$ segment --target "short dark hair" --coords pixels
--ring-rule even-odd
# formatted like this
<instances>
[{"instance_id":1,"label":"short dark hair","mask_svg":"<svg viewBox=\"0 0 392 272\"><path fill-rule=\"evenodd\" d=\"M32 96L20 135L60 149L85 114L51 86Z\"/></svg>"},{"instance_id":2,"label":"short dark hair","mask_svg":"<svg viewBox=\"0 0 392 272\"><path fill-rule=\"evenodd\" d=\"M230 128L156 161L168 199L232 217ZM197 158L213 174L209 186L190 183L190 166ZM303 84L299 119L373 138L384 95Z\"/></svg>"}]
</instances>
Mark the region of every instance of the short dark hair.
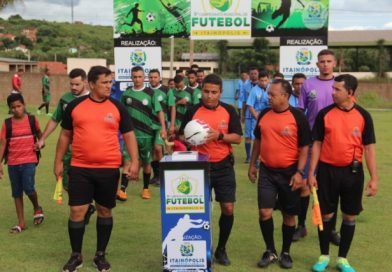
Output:
<instances>
[{"instance_id":1,"label":"short dark hair","mask_svg":"<svg viewBox=\"0 0 392 272\"><path fill-rule=\"evenodd\" d=\"M175 72L176 75L180 73L183 73L183 70L179 69L178 68Z\"/></svg>"},{"instance_id":2,"label":"short dark hair","mask_svg":"<svg viewBox=\"0 0 392 272\"><path fill-rule=\"evenodd\" d=\"M111 71L107 67L101 66L95 66L91 67L88 73L87 79L88 77L88 82L92 82L95 83L98 79L100 75L104 75L107 76L111 75Z\"/></svg>"},{"instance_id":3,"label":"short dark hair","mask_svg":"<svg viewBox=\"0 0 392 272\"><path fill-rule=\"evenodd\" d=\"M174 79L172 78L171 77L168 81L168 83L173 82L174 82Z\"/></svg>"},{"instance_id":4,"label":"short dark hair","mask_svg":"<svg viewBox=\"0 0 392 272\"><path fill-rule=\"evenodd\" d=\"M357 78L350 74L342 74L334 78L334 81L339 82L344 82L344 86L348 91L351 90L352 92L352 94L354 94L356 90L358 85L358 81Z\"/></svg>"},{"instance_id":5,"label":"short dark hair","mask_svg":"<svg viewBox=\"0 0 392 272\"><path fill-rule=\"evenodd\" d=\"M192 74L196 76L197 75L196 71L192 70L188 70L187 73L188 77L191 73Z\"/></svg>"},{"instance_id":6,"label":"short dark hair","mask_svg":"<svg viewBox=\"0 0 392 272\"><path fill-rule=\"evenodd\" d=\"M160 71L157 69L151 69L149 72L149 74L154 73L158 73L158 75L160 75Z\"/></svg>"},{"instance_id":7,"label":"short dark hair","mask_svg":"<svg viewBox=\"0 0 392 272\"><path fill-rule=\"evenodd\" d=\"M80 76L83 79L81 80L85 80L86 78L86 73L83 69L77 68L73 69L72 69L69 74L69 78L72 79L73 79Z\"/></svg>"},{"instance_id":8,"label":"short dark hair","mask_svg":"<svg viewBox=\"0 0 392 272\"><path fill-rule=\"evenodd\" d=\"M197 72L197 75L199 73L203 73L204 75L204 70L200 68L199 68Z\"/></svg>"},{"instance_id":9,"label":"short dark hair","mask_svg":"<svg viewBox=\"0 0 392 272\"><path fill-rule=\"evenodd\" d=\"M211 73L213 74L209 74L204 78L203 82L203 86L205 86L205 84L210 83L210 84L219 85L220 89L221 90L222 90L223 82L222 84L222 79L216 74L215 74Z\"/></svg>"},{"instance_id":10,"label":"short dark hair","mask_svg":"<svg viewBox=\"0 0 392 272\"><path fill-rule=\"evenodd\" d=\"M177 84L183 81L184 79L184 77L180 75L176 75L174 78L174 82Z\"/></svg>"},{"instance_id":11,"label":"short dark hair","mask_svg":"<svg viewBox=\"0 0 392 272\"><path fill-rule=\"evenodd\" d=\"M7 98L7 104L10 109L12 103L16 101L20 101L23 105L25 104L23 96L19 93L12 93L14 94L10 94Z\"/></svg>"},{"instance_id":12,"label":"short dark hair","mask_svg":"<svg viewBox=\"0 0 392 272\"><path fill-rule=\"evenodd\" d=\"M254 70L260 71L259 70L257 67L253 66L249 68L249 71Z\"/></svg>"},{"instance_id":13,"label":"short dark hair","mask_svg":"<svg viewBox=\"0 0 392 272\"><path fill-rule=\"evenodd\" d=\"M295 73L292 77L292 82L294 82L294 79L301 78L307 79L305 78L307 78L305 74L301 73Z\"/></svg>"},{"instance_id":14,"label":"short dark hair","mask_svg":"<svg viewBox=\"0 0 392 272\"><path fill-rule=\"evenodd\" d=\"M329 49L324 49L320 51L317 56L319 58L321 56L327 55L331 55L335 57L335 55L334 51L333 51Z\"/></svg>"},{"instance_id":15,"label":"short dark hair","mask_svg":"<svg viewBox=\"0 0 392 272\"><path fill-rule=\"evenodd\" d=\"M140 66L134 66L133 68L132 66L131 73L132 73L136 72L141 71L144 73L144 71L142 67Z\"/></svg>"},{"instance_id":16,"label":"short dark hair","mask_svg":"<svg viewBox=\"0 0 392 272\"><path fill-rule=\"evenodd\" d=\"M282 79L275 79L277 80L273 80L271 84L280 84L284 92L288 94L288 96L289 98L292 93L292 87L290 83L289 82L289 81Z\"/></svg>"},{"instance_id":17,"label":"short dark hair","mask_svg":"<svg viewBox=\"0 0 392 272\"><path fill-rule=\"evenodd\" d=\"M190 67L191 69L196 68L198 69L200 67L196 64L192 64Z\"/></svg>"},{"instance_id":18,"label":"short dark hair","mask_svg":"<svg viewBox=\"0 0 392 272\"><path fill-rule=\"evenodd\" d=\"M282 73L278 72L276 72L273 76L273 78L280 77L284 79L284 75Z\"/></svg>"},{"instance_id":19,"label":"short dark hair","mask_svg":"<svg viewBox=\"0 0 392 272\"><path fill-rule=\"evenodd\" d=\"M269 75L267 71L263 70L261 71L259 71L259 73L258 78L269 77Z\"/></svg>"}]
</instances>

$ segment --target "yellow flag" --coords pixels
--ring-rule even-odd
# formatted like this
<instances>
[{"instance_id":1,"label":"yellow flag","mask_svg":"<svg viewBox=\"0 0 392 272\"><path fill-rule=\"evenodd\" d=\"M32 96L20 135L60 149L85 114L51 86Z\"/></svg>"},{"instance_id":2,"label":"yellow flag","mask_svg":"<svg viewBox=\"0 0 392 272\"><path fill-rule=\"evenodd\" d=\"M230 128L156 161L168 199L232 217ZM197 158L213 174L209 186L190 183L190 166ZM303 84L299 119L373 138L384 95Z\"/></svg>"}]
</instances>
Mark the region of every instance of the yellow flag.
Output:
<instances>
[{"instance_id":1,"label":"yellow flag","mask_svg":"<svg viewBox=\"0 0 392 272\"><path fill-rule=\"evenodd\" d=\"M320 231L323 231L323 224L321 212L317 194L316 189L315 187L312 187L313 202L312 211L312 221L314 225L319 227Z\"/></svg>"},{"instance_id":2,"label":"yellow flag","mask_svg":"<svg viewBox=\"0 0 392 272\"><path fill-rule=\"evenodd\" d=\"M63 184L63 180L61 176L57 179L55 190L53 197L53 199L57 201L58 204L62 204L62 198Z\"/></svg>"}]
</instances>

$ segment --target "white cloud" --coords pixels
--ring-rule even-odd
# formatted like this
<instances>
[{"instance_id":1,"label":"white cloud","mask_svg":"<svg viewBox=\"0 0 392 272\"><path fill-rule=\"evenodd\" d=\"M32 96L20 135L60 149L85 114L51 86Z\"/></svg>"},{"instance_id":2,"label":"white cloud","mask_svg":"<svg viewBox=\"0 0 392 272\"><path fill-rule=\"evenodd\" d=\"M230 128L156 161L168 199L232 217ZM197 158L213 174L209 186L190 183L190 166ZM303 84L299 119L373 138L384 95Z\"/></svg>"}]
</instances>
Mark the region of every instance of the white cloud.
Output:
<instances>
[{"instance_id":1,"label":"white cloud","mask_svg":"<svg viewBox=\"0 0 392 272\"><path fill-rule=\"evenodd\" d=\"M383 25L385 26L383 27L388 28L392 28L392 22L389 22Z\"/></svg>"}]
</instances>

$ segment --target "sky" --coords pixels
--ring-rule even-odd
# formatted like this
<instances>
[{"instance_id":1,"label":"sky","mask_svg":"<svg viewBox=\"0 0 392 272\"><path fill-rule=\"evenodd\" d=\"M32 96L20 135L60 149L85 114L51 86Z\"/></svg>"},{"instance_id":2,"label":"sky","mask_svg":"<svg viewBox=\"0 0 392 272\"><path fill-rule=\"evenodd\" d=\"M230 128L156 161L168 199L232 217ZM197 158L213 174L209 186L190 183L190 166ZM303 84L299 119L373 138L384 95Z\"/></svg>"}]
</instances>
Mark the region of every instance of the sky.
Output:
<instances>
[{"instance_id":1,"label":"sky","mask_svg":"<svg viewBox=\"0 0 392 272\"><path fill-rule=\"evenodd\" d=\"M113 25L113 1L107 0L23 0L13 6L7 7L0 12L0 17L5 19L14 14L18 14L27 19L43 19L48 21L71 22L71 2L73 2L74 8L74 20L97 25ZM330 0L330 11L329 26L330 30L357 30L380 29L392 29L392 9L391 0ZM130 0L130 3L137 2L136 0Z\"/></svg>"}]
</instances>

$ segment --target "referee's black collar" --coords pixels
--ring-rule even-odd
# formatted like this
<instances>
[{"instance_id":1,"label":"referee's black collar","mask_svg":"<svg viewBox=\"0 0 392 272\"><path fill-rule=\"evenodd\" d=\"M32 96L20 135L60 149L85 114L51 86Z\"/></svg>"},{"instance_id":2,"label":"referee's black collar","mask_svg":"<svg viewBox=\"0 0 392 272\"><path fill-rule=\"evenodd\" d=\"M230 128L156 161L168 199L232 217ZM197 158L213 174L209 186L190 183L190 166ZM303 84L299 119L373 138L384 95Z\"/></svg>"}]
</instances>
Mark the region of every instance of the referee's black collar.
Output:
<instances>
[{"instance_id":1,"label":"referee's black collar","mask_svg":"<svg viewBox=\"0 0 392 272\"><path fill-rule=\"evenodd\" d=\"M103 103L107 100L110 98L108 97L100 101L94 99L91 95L91 93L88 94L89 99L96 103Z\"/></svg>"},{"instance_id":2,"label":"referee's black collar","mask_svg":"<svg viewBox=\"0 0 392 272\"><path fill-rule=\"evenodd\" d=\"M210 107L206 105L202 102L201 101L201 105L207 109L212 110L216 110L221 104L221 103L219 100L218 103L215 107Z\"/></svg>"}]
</instances>

